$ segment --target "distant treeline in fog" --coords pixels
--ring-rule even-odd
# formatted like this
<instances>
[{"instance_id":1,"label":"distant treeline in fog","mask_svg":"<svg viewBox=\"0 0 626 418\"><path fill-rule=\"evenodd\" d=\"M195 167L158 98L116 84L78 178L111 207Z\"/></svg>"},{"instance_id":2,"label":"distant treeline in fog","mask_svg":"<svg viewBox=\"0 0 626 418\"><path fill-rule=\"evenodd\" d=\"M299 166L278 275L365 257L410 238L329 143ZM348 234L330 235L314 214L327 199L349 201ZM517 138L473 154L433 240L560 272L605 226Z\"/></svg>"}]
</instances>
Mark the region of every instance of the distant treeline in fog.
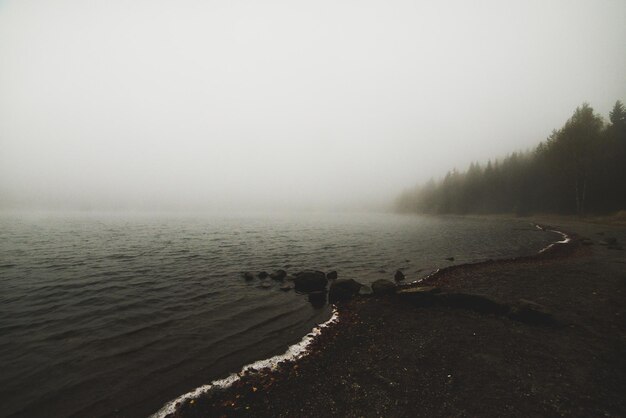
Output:
<instances>
[{"instance_id":1,"label":"distant treeline in fog","mask_svg":"<svg viewBox=\"0 0 626 418\"><path fill-rule=\"evenodd\" d=\"M440 181L433 181L406 191L397 198L396 207L399 211L408 212L446 214L483 213L515 213L521 215L542 212L569 214L606 213L626 209L626 107L618 100L610 113L608 123L586 103L579 107L561 129L556 130L543 142L530 152L516 152L501 160L491 161L484 166L473 162L465 172L451 171Z\"/></svg>"}]
</instances>

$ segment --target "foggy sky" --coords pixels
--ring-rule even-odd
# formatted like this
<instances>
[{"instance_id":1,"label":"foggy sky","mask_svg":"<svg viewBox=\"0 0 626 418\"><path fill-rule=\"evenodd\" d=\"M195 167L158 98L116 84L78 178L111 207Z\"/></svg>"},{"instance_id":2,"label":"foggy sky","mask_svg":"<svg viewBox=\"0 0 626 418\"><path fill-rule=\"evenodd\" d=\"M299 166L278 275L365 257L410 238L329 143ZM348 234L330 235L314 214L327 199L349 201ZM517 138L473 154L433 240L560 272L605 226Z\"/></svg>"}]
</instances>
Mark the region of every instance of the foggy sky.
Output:
<instances>
[{"instance_id":1,"label":"foggy sky","mask_svg":"<svg viewBox=\"0 0 626 418\"><path fill-rule=\"evenodd\" d=\"M383 205L405 188L455 168L533 147L562 124L584 100L605 116L617 99L626 99L626 2L621 0L501 1L246 1L0 0L0 208L146 209L181 208L339 208Z\"/></svg>"}]
</instances>

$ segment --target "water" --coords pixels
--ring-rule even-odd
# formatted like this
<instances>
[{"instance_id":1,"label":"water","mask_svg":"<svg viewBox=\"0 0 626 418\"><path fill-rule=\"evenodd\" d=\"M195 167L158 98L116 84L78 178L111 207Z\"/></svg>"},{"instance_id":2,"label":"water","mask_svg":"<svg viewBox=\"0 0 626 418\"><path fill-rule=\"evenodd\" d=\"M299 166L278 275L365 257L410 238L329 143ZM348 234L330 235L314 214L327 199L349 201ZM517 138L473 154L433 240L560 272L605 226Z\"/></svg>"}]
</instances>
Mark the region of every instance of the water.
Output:
<instances>
[{"instance_id":1,"label":"water","mask_svg":"<svg viewBox=\"0 0 626 418\"><path fill-rule=\"evenodd\" d=\"M145 416L157 411L166 402L201 385L236 371L244 364L284 352L287 346L300 340L314 325L330 317L330 307L313 308L303 295L278 290L278 283L263 289L258 279L247 283L241 276L241 271L271 271L282 268L292 273L303 269L338 270L339 276L369 283L380 278L391 279L396 269L402 268L410 281L423 276L436 268L451 264L444 258L454 256L457 263L535 253L559 236L539 231L524 221L388 215L310 215L290 216L178 216L142 215L0 216L0 416Z\"/></svg>"}]
</instances>

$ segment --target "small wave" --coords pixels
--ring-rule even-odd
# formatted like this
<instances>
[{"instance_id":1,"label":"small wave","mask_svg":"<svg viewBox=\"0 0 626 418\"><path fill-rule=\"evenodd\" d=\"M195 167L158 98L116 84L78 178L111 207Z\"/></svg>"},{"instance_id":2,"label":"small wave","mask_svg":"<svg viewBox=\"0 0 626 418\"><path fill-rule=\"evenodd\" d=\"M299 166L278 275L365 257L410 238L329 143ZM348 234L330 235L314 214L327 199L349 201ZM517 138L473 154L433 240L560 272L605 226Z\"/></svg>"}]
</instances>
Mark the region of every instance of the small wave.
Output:
<instances>
[{"instance_id":1,"label":"small wave","mask_svg":"<svg viewBox=\"0 0 626 418\"><path fill-rule=\"evenodd\" d=\"M230 387L242 377L246 372L254 370L271 369L275 369L280 362L296 360L303 357L308 354L308 349L314 338L321 334L323 329L339 321L339 316L337 308L333 306L333 313L330 319L314 328L310 333L304 336L300 342L289 347L285 353L281 355L277 355L267 359L257 361L242 368L240 372L232 374L224 379L216 380L206 385L201 386L169 402L157 412L150 417L153 418L164 418L171 414L175 413L178 406L181 402L197 398L204 394L209 392L214 389L224 389Z\"/></svg>"},{"instance_id":2,"label":"small wave","mask_svg":"<svg viewBox=\"0 0 626 418\"><path fill-rule=\"evenodd\" d=\"M219 291L210 291L202 293L199 293L189 298L188 301L193 302L193 301L202 300L209 298L211 296L218 295L223 292Z\"/></svg>"},{"instance_id":3,"label":"small wave","mask_svg":"<svg viewBox=\"0 0 626 418\"><path fill-rule=\"evenodd\" d=\"M73 267L73 265L63 264L52 264L47 266L44 268L55 270L63 270L68 268L69 267Z\"/></svg>"},{"instance_id":4,"label":"small wave","mask_svg":"<svg viewBox=\"0 0 626 418\"><path fill-rule=\"evenodd\" d=\"M143 255L143 253L139 254L134 254L136 255L130 254L112 254L105 257L104 258L116 260L128 260L137 258Z\"/></svg>"},{"instance_id":5,"label":"small wave","mask_svg":"<svg viewBox=\"0 0 626 418\"><path fill-rule=\"evenodd\" d=\"M0 268L11 268L16 266L16 264L2 264L4 265L0 265Z\"/></svg>"}]
</instances>

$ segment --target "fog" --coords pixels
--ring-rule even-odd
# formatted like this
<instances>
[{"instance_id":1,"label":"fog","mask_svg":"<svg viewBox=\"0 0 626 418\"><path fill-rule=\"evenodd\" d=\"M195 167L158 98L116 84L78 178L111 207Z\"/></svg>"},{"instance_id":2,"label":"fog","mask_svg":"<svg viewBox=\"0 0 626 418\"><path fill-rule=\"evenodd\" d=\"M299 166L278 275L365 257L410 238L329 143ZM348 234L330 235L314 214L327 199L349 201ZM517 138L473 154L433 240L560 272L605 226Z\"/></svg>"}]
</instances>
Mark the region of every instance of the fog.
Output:
<instances>
[{"instance_id":1,"label":"fog","mask_svg":"<svg viewBox=\"0 0 626 418\"><path fill-rule=\"evenodd\" d=\"M383 209L402 189L443 174L448 170L533 147L561 125L585 100L605 116L617 99L626 99L626 2L622 1L354 1L162 1L0 0L0 209L156 210L185 209L214 210L257 209Z\"/></svg>"}]
</instances>

